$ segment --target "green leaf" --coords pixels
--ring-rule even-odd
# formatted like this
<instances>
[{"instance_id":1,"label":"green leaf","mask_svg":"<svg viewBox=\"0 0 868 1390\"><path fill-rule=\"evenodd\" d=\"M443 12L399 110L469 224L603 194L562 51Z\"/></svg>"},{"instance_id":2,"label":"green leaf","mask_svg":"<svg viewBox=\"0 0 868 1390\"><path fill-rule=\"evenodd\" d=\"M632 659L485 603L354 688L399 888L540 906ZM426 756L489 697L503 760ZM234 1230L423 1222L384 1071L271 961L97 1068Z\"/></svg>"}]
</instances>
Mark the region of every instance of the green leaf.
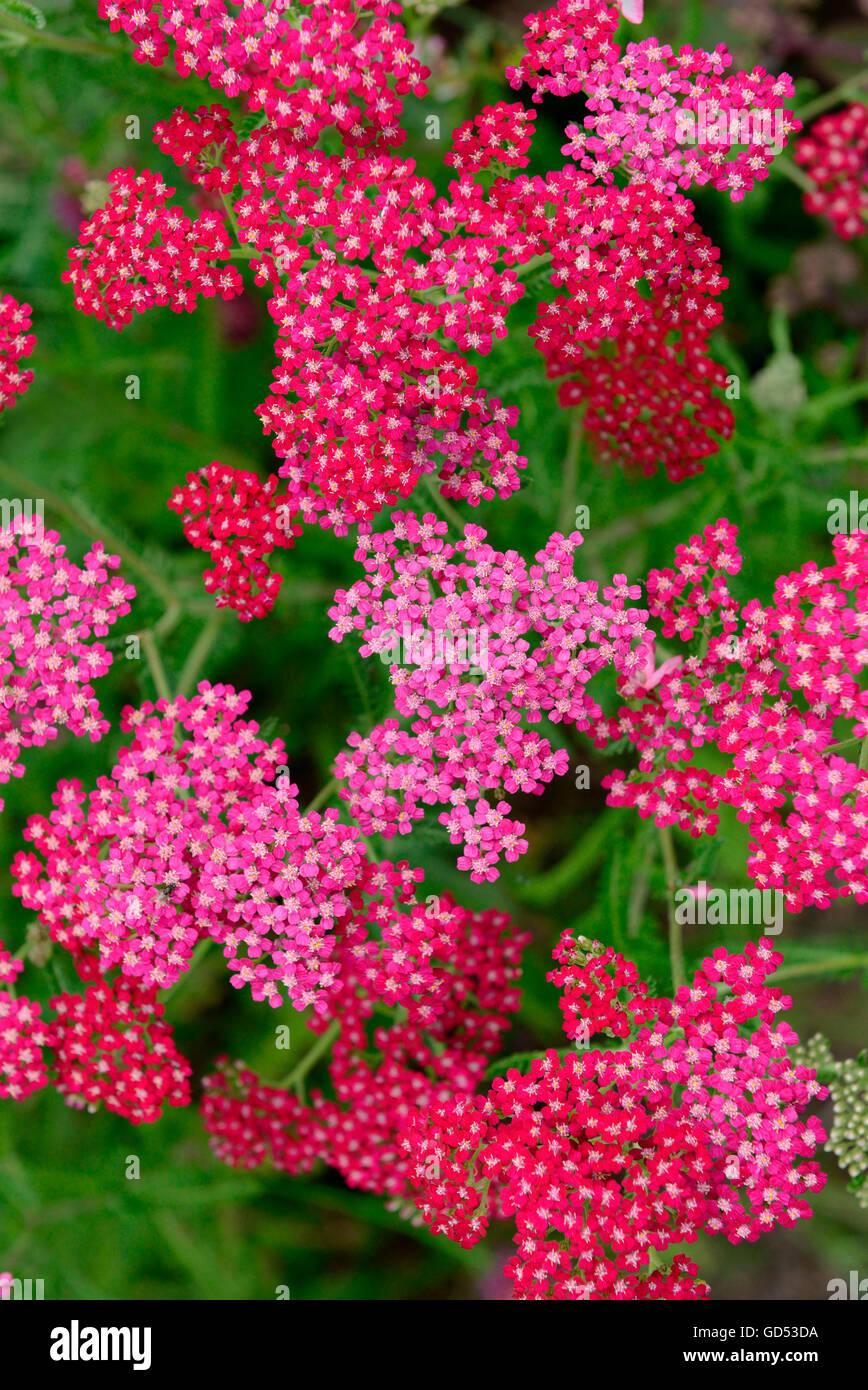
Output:
<instances>
[{"instance_id":1,"label":"green leaf","mask_svg":"<svg viewBox=\"0 0 868 1390\"><path fill-rule=\"evenodd\" d=\"M27 3L27 0L0 0L0 15L5 12L14 16L37 31L45 28L46 22L44 14L34 5ZM0 27L2 27L2 17L0 17Z\"/></svg>"}]
</instances>

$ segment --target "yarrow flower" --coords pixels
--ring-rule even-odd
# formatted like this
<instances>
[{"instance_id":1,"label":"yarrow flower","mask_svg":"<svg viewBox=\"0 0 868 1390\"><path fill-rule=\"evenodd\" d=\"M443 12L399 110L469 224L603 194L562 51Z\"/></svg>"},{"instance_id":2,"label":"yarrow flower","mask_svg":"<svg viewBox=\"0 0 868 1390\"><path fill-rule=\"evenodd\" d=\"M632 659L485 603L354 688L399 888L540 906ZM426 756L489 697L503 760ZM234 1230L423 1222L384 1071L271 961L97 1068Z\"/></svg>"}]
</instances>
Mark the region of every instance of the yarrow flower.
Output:
<instances>
[{"instance_id":1,"label":"yarrow flower","mask_svg":"<svg viewBox=\"0 0 868 1390\"><path fill-rule=\"evenodd\" d=\"M191 1102L188 1084L191 1066L176 1050L171 1029L163 1020L163 1006L156 1001L156 993L120 979L112 983L105 981L87 987L83 995L63 994L51 1001L56 1016L52 1026L53 1084L71 1106L95 1111L100 1105L136 1124L153 1122L161 1118L163 1105L186 1106Z\"/></svg>"},{"instance_id":2,"label":"yarrow flower","mask_svg":"<svg viewBox=\"0 0 868 1390\"><path fill-rule=\"evenodd\" d=\"M809 905L822 908L841 896L868 901L868 872L864 850L868 811L868 775L835 749L842 736L864 737L868 731L868 693L860 689L859 676L868 661L868 539L861 534L835 536L833 562L821 570L812 562L776 581L774 601L764 607L757 599L739 606L726 581L742 566L734 527L722 519L676 550L676 568L650 572L647 591L650 614L660 620L663 636L687 643L699 634L701 648L649 686L629 675L619 686L629 702L591 731L598 746L626 738L640 756L636 772L618 771L604 779L610 805L633 807L660 826L675 825L697 837L716 833L719 806L731 806L749 831L747 872L761 889L781 890L786 907L794 913ZM727 772L712 772L700 764L702 749L711 747L730 761Z\"/></svg>"},{"instance_id":3,"label":"yarrow flower","mask_svg":"<svg viewBox=\"0 0 868 1390\"><path fill-rule=\"evenodd\" d=\"M821 116L798 143L794 152L795 162L804 168L814 187L803 196L804 208L809 214L827 216L838 236L848 239L865 234L868 217L868 106L853 102L842 111Z\"/></svg>"},{"instance_id":4,"label":"yarrow flower","mask_svg":"<svg viewBox=\"0 0 868 1390\"><path fill-rule=\"evenodd\" d=\"M235 266L223 264L232 246L219 212L206 212L194 220L186 216L180 206L168 204L175 191L149 170L137 175L132 169L116 169L109 175L110 199L81 229L79 244L69 249L69 267L62 278L74 287L76 308L119 330L132 321L133 315L157 306L169 306L176 312L193 311L199 296L231 298L241 292L243 282Z\"/></svg>"},{"instance_id":5,"label":"yarrow flower","mask_svg":"<svg viewBox=\"0 0 868 1390\"><path fill-rule=\"evenodd\" d=\"M0 530L0 784L23 774L22 753L29 748L44 745L64 729L76 736L99 740L109 727L101 712L91 682L105 674L113 662L110 653L99 640L128 612L136 590L112 571L121 563L118 557L107 554L100 543L94 544L80 567L68 560L58 533L44 528L41 515L28 515L19 515Z\"/></svg>"},{"instance_id":6,"label":"yarrow flower","mask_svg":"<svg viewBox=\"0 0 868 1390\"><path fill-rule=\"evenodd\" d=\"M395 512L390 530L360 538L356 558L363 562L366 578L335 595L330 635L338 642L353 631L363 634L362 655L388 658L398 719L387 719L364 736L354 733L334 764L342 794L363 834L407 834L430 806L448 806L438 817L461 852L458 863L477 882L497 879L501 857L513 862L527 849L523 824L512 819L507 795L542 792L544 785L567 770L569 757L530 727L545 718L587 730L601 714L587 687L593 676L613 663L618 670L632 671L644 632L644 612L627 605L641 593L619 574L599 596L597 583L576 580L572 569L581 534L553 535L530 566L516 551L500 552L487 543L485 530L469 524L458 541L447 540L447 525L432 515ZM411 664L403 666L390 659L396 639L402 639ZM422 660L415 661L412 648L422 640Z\"/></svg>"},{"instance_id":7,"label":"yarrow flower","mask_svg":"<svg viewBox=\"0 0 868 1390\"><path fill-rule=\"evenodd\" d=\"M263 482L254 474L214 462L208 468L189 474L185 484L175 490L169 500L169 508L184 516L184 534L192 545L207 552L215 564L204 576L205 589L216 594L217 607L232 607L244 621L263 616L272 609L282 581L281 576L269 570L264 558L276 548L291 548L303 527L290 521L286 502L275 503L276 476Z\"/></svg>"},{"instance_id":8,"label":"yarrow flower","mask_svg":"<svg viewBox=\"0 0 868 1390\"><path fill-rule=\"evenodd\" d=\"M79 957L76 963L85 986L83 994L65 993L50 999L51 1019L43 1015L41 1004L15 994L14 981L24 968L24 960L12 958L0 942L0 1098L19 1100L51 1084L72 1107L96 1111L101 1104L135 1124L159 1120L163 1105L182 1106L190 1104L189 1064L175 1049L171 1027L162 1019L163 1005L156 1003L156 993L124 980L100 981L92 958Z\"/></svg>"},{"instance_id":9,"label":"yarrow flower","mask_svg":"<svg viewBox=\"0 0 868 1390\"><path fill-rule=\"evenodd\" d=\"M551 1049L523 1074L512 1068L482 1095L439 1100L412 1118L404 1139L419 1211L432 1231L472 1247L495 1218L514 1220L516 1252L505 1267L518 1297L569 1299L698 1298L709 1292L692 1261L679 1254L668 1268L651 1267L670 1246L695 1241L701 1232L721 1234L736 1244L811 1215L810 1199L826 1181L812 1155L825 1136L816 1118L798 1118L807 1103L826 1094L810 1068L791 1063L786 1048L798 1039L778 1016L792 1002L766 981L782 960L764 941L735 956L719 948L673 999L650 999L631 966L613 951L564 934L554 955L559 967L550 978L567 991L566 1036L605 1031L628 1041L624 1047L581 1050L562 1058ZM601 1001L598 988L609 974L612 984Z\"/></svg>"},{"instance_id":10,"label":"yarrow flower","mask_svg":"<svg viewBox=\"0 0 868 1390\"><path fill-rule=\"evenodd\" d=\"M263 112L269 124L284 130L289 138L313 147L322 132L334 126L346 144L398 143L403 137L399 122L402 100L409 93L422 97L428 72L413 55L413 47L402 26L388 21L401 13L402 5L381 0L362 5L353 0L317 0L290 5L283 0L268 5L252 0L217 0L205 7L187 0L169 5L160 0L99 0L99 12L114 32L121 30L133 39L135 60L160 67L173 52L175 67L182 76L195 74L229 97L241 95L251 112Z\"/></svg>"},{"instance_id":11,"label":"yarrow flower","mask_svg":"<svg viewBox=\"0 0 868 1390\"><path fill-rule=\"evenodd\" d=\"M735 425L731 411L715 392L725 385L727 373L708 356L708 339L723 317L719 299L728 282L719 272L717 250L694 222L692 205L686 198L661 194L645 183L621 189L592 186L587 177L568 170L529 182L521 191L529 207L528 224L551 251L553 285L564 292L539 306L530 334L545 359L549 377L560 380L559 401L564 407L585 405L584 424L599 461L653 474L660 465L674 482L702 470L702 459L719 448L714 434L729 438ZM542 222L541 212L553 205L554 215Z\"/></svg>"},{"instance_id":12,"label":"yarrow flower","mask_svg":"<svg viewBox=\"0 0 868 1390\"><path fill-rule=\"evenodd\" d=\"M367 856L356 829L339 823L336 811L301 813L286 770L282 740L264 741L255 722L243 720L250 694L202 681L195 697L125 709L121 728L132 735L110 776L98 778L96 789L87 795L79 782L60 782L50 816L31 816L24 833L36 852L20 852L13 863L14 891L60 944L82 962L96 953L102 974L118 966L124 978L145 989L170 988L188 968L195 945L210 938L221 945L235 986L276 1007L287 997L297 1008L324 1007L323 997L337 987L333 954L335 921L348 910L346 896Z\"/></svg>"},{"instance_id":13,"label":"yarrow flower","mask_svg":"<svg viewBox=\"0 0 868 1390\"><path fill-rule=\"evenodd\" d=\"M616 61L596 66L584 81L589 111L581 126L567 125L568 144L563 149L602 182L611 182L619 165L663 192L708 183L738 201L768 174L775 156L785 148L790 134L801 130L801 123L783 104L795 94L789 75L773 76L760 67L724 76L734 60L722 43L711 53L683 45L678 52L652 38L628 45Z\"/></svg>"},{"instance_id":14,"label":"yarrow flower","mask_svg":"<svg viewBox=\"0 0 868 1390\"><path fill-rule=\"evenodd\" d=\"M430 896L423 906L413 896L422 872L385 862L371 866L351 892L352 912L338 927L337 961L341 988L312 1026L327 1049L328 1090L313 1090L308 1104L302 1079L306 1063L285 1083L296 1087L295 1094L261 1081L242 1063L222 1059L216 1072L204 1081L203 1118L216 1155L233 1166L251 1168L267 1162L277 1169L293 1173L308 1171L319 1158L338 1170L350 1186L396 1198L407 1191L408 1167L400 1138L412 1115L441 1096L473 1092L517 1007L521 952L527 940L502 912L469 912L447 896Z\"/></svg>"},{"instance_id":15,"label":"yarrow flower","mask_svg":"<svg viewBox=\"0 0 868 1390\"><path fill-rule=\"evenodd\" d=\"M137 58L160 65L174 47L176 64L266 114L259 127L235 126L226 107L179 110L155 127L155 140L206 198L224 203L193 220L167 202L171 192L156 175L114 171L111 202L84 229L67 271L80 307L118 327L154 303L190 310L199 294L238 295L242 281L228 258L248 260L257 283L269 286L277 362L270 391L256 411L280 464L263 486L276 511L344 533L409 497L423 476L435 474L442 495L474 505L515 492L526 461L514 436L519 411L487 392L474 359L489 353L534 269L549 262L557 299L541 303L532 332L565 405L582 405L599 461L635 464L648 474L661 462L673 480L696 472L732 430L732 415L717 393L727 378L707 353L708 335L720 320L717 252L695 227L687 200L667 198L679 186L712 178L740 198L772 158L762 139L730 165L717 148L646 155L638 127L651 121L655 139L696 108L752 120L760 108L795 129L782 104L791 86L758 70L722 77L731 60L724 50L673 53L650 39L623 54L613 38L619 13L599 0L569 0L529 18L525 56L507 75L514 88L529 83L534 98L585 91L605 154L535 179L518 173L528 162L535 113L519 103L496 102L457 128L444 161L457 174L444 195L400 155L402 98L423 93L425 75L389 3L362 12L352 0L287 9L251 4L167 10L160 1L103 0L100 13L135 39ZM219 560L207 582L245 618L262 615L272 605L279 581L266 567L270 547L286 543L262 515L262 499L255 487L233 509L234 541L206 513L202 490L176 492L172 505L188 511L187 533ZM625 190L612 186L612 167L624 157L638 182ZM317 143L329 126L336 136L328 150ZM591 136L576 132L569 153Z\"/></svg>"},{"instance_id":16,"label":"yarrow flower","mask_svg":"<svg viewBox=\"0 0 868 1390\"><path fill-rule=\"evenodd\" d=\"M19 365L23 359L28 358L34 351L36 340L31 331L31 310L29 305L20 303L11 295L0 296L0 412L12 408L33 380L33 373Z\"/></svg>"}]
</instances>

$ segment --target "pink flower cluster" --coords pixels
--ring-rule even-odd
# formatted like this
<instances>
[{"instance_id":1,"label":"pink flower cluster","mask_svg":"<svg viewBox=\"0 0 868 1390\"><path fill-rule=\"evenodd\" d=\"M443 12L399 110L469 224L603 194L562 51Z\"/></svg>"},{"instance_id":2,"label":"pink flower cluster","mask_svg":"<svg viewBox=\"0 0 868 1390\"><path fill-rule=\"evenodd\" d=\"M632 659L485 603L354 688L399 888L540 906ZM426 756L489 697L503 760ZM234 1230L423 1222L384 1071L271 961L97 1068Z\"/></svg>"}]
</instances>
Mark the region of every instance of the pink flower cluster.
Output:
<instances>
[{"instance_id":1,"label":"pink flower cluster","mask_svg":"<svg viewBox=\"0 0 868 1390\"><path fill-rule=\"evenodd\" d=\"M235 988L249 987L253 998L277 1006L287 996L300 1010L321 1001L335 987L334 924L347 909L347 892L361 873L365 852L356 830L338 822L335 810L302 815L286 773L282 741L261 739L256 722L243 720L249 693L201 682L197 696L124 710L122 728L134 735L110 773L87 796L78 782L60 782L50 816L31 816L24 833L36 852L20 852L13 862L14 891L60 944L79 958L96 950L102 973L119 966L123 976L145 989L171 987L187 969L196 943L211 938L222 946Z\"/></svg>"},{"instance_id":2,"label":"pink flower cluster","mask_svg":"<svg viewBox=\"0 0 868 1390\"><path fill-rule=\"evenodd\" d=\"M734 60L722 44L712 53L682 45L677 54L654 38L630 44L617 60L592 68L584 83L589 110L582 126L567 125L568 144L563 149L602 182L610 184L619 165L663 192L708 183L738 201L767 175L774 158L785 147L789 135L800 130L802 125L783 104L795 94L789 75L774 77L761 68L724 76Z\"/></svg>"},{"instance_id":3,"label":"pink flower cluster","mask_svg":"<svg viewBox=\"0 0 868 1390\"><path fill-rule=\"evenodd\" d=\"M443 1099L413 1118L405 1138L418 1208L431 1230L471 1247L495 1218L514 1219L516 1252L505 1267L519 1298L587 1299L696 1298L708 1293L691 1261L678 1254L670 1266L652 1268L652 1258L705 1232L739 1243L811 1215L810 1197L822 1188L825 1177L811 1157L825 1136L817 1120L798 1118L807 1103L825 1094L811 1069L791 1063L785 1049L798 1038L778 1016L792 1002L766 981L782 960L765 941L739 955L717 950L673 999L628 998L636 973L611 950L565 934L555 955L560 965L551 978L569 991L566 1034L576 1038L581 1022L625 1039L624 1019L631 1022L628 1044L560 1055L551 1049L523 1074L512 1068L483 1095ZM609 1008L598 999L598 983L611 972Z\"/></svg>"},{"instance_id":4,"label":"pink flower cluster","mask_svg":"<svg viewBox=\"0 0 868 1390\"><path fill-rule=\"evenodd\" d=\"M22 360L30 356L34 351L36 340L31 333L31 311L29 305L20 303L11 295L0 296L0 412L14 406L19 395L26 391L33 379L33 373L19 365Z\"/></svg>"},{"instance_id":5,"label":"pink flower cluster","mask_svg":"<svg viewBox=\"0 0 868 1390\"><path fill-rule=\"evenodd\" d=\"M186 216L181 206L168 204L175 190L167 186L159 175L146 171L138 175L131 169L116 169L109 175L110 199L79 231L79 244L69 249L69 267L62 278L74 287L76 308L119 330L132 321L133 315L157 306L170 306L175 313L194 310L198 296L232 298L243 289L240 274L234 266L222 264L232 246L220 213L207 212L194 220Z\"/></svg>"},{"instance_id":6,"label":"pink flower cluster","mask_svg":"<svg viewBox=\"0 0 868 1390\"><path fill-rule=\"evenodd\" d=\"M196 488L178 490L171 505L184 508L189 535L217 558L208 585L246 618L268 611L280 582L265 565L270 546L286 543L263 513L276 509L342 533L410 497L422 476L436 473L442 495L474 505L515 492L525 460L514 435L518 410L487 393L473 359L507 334L507 311L526 292L521 277L549 261L556 299L540 304L532 334L566 405L585 405L587 430L599 459L680 478L696 472L732 430L732 415L717 394L726 377L707 353L708 335L720 320L717 252L695 226L687 200L667 197L676 187L712 179L738 197L768 170L769 145L758 138L731 163L704 139L695 151L672 145L681 120L698 111L755 124L759 111L794 128L782 104L791 86L760 71L724 76L730 55L684 49L678 57L651 39L623 53L613 39L619 14L600 0L568 0L529 19L525 56L507 75L515 88L529 83L534 95L587 93L595 135L577 134L568 149L588 166L526 176L535 112L500 101L457 128L444 162L457 173L444 195L395 152L405 137L399 123L403 97L424 92L424 77L390 3L362 11L352 0L270 10L256 3L166 9L163 3L101 0L104 16L135 39L139 59L162 64L174 43L176 64L265 114L258 128L236 127L223 106L178 111L155 128L155 140L208 199L220 194L225 208L187 218L157 175L115 171L111 203L86 226L68 270L80 307L118 326L152 303L190 309L199 293L235 296L242 282L227 258L248 259L257 282L270 287L277 362L270 391L256 412L280 462L275 476L230 508ZM625 158L637 183L625 190L612 186L612 168ZM316 143L329 126L337 149Z\"/></svg>"},{"instance_id":7,"label":"pink flower cluster","mask_svg":"<svg viewBox=\"0 0 868 1390\"><path fill-rule=\"evenodd\" d=\"M723 519L676 550L676 568L651 572L648 583L648 609L661 623L663 636L687 643L699 636L699 651L669 663L666 673L653 678L629 676L620 685L628 701L615 716L601 720L591 733L598 745L626 738L640 756L636 772L616 772L605 780L610 805L634 807L660 825L675 825L695 836L715 834L720 806L731 806L749 831L747 871L760 888L781 890L788 910L827 906L839 896L868 901L868 871L864 851L868 812L868 776L856 763L834 751L839 741L868 735L868 694L860 688L860 676L868 662L868 539L860 533L834 537L834 561L822 570L811 562L776 581L774 602L738 604L726 581L741 568L734 527ZM710 771L698 761L707 747L730 760L727 772Z\"/></svg>"},{"instance_id":8,"label":"pink flower cluster","mask_svg":"<svg viewBox=\"0 0 868 1390\"><path fill-rule=\"evenodd\" d=\"M827 216L840 237L848 239L865 234L868 217L868 105L852 103L842 111L823 116L812 125L807 135L798 142L794 154L795 161L805 169L815 187L804 195L804 206L807 213Z\"/></svg>"},{"instance_id":9,"label":"pink flower cluster","mask_svg":"<svg viewBox=\"0 0 868 1390\"><path fill-rule=\"evenodd\" d=\"M23 774L22 752L56 738L60 728L96 742L109 728L101 713L91 682L107 672L112 663L111 655L99 640L128 611L136 590L119 576L110 574L121 562L95 543L80 568L69 560L57 532L44 529L41 515L34 514L31 498L30 515L22 514L0 530L0 784Z\"/></svg>"},{"instance_id":10,"label":"pink flower cluster","mask_svg":"<svg viewBox=\"0 0 868 1390\"><path fill-rule=\"evenodd\" d=\"M501 857L513 862L527 848L523 825L511 818L507 795L541 792L544 785L567 770L569 757L530 727L545 717L586 730L601 714L587 687L595 674L612 664L620 671L632 671L644 632L644 613L627 605L641 592L618 575L599 597L597 583L576 580L572 571L580 535L553 535L530 566L516 551L500 552L487 543L485 530L468 524L460 541L446 540L447 525L430 514L393 513L390 530L360 538L356 558L363 562L366 578L335 595L330 635L338 642L353 631L363 634L362 656L388 655L399 640L412 664L389 663L398 719L388 719L365 736L353 733L334 767L345 784L341 792L363 834L407 834L430 806L448 806L438 817L461 852L458 863L477 882L496 880ZM423 641L422 660L415 660L413 645Z\"/></svg>"},{"instance_id":11,"label":"pink flower cluster","mask_svg":"<svg viewBox=\"0 0 868 1390\"><path fill-rule=\"evenodd\" d=\"M217 1072L204 1082L203 1119L217 1157L235 1166L250 1168L267 1161L283 1172L307 1171L318 1158L339 1171L350 1186L395 1197L406 1192L408 1167L400 1137L413 1114L439 1097L473 1092L518 1005L517 981L525 938L502 912L467 912L446 895L418 903L413 894L422 872L385 862L370 866L351 894L353 911L340 925L337 955L341 988L312 1026L332 1039L327 1063L328 1091L314 1090L308 1104L299 1082L297 1095L261 1081L241 1063L221 1059Z\"/></svg>"},{"instance_id":12,"label":"pink flower cluster","mask_svg":"<svg viewBox=\"0 0 868 1390\"><path fill-rule=\"evenodd\" d=\"M291 548L303 527L290 522L286 503L275 503L276 476L262 482L255 474L213 462L208 468L189 474L184 485L175 490L168 501L169 508L184 516L184 533L191 545L206 552L215 564L203 574L206 591L216 594L217 607L232 607L244 622L265 615L273 606L283 578L269 570L264 558L276 548Z\"/></svg>"}]
</instances>

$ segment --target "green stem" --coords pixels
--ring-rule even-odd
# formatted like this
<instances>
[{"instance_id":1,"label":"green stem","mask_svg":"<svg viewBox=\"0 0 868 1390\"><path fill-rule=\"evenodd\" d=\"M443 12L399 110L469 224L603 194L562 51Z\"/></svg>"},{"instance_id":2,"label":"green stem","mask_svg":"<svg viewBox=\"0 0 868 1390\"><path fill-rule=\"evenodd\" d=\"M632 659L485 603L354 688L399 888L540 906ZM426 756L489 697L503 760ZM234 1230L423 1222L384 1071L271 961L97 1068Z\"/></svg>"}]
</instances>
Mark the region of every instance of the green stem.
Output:
<instances>
[{"instance_id":1,"label":"green stem","mask_svg":"<svg viewBox=\"0 0 868 1390\"><path fill-rule=\"evenodd\" d=\"M669 925L669 948L672 979L675 990L686 983L686 976L683 953L683 943L681 926L676 917L675 895L678 879L678 866L672 834L669 826L657 826L666 879L668 921Z\"/></svg>"},{"instance_id":2,"label":"green stem","mask_svg":"<svg viewBox=\"0 0 868 1390\"><path fill-rule=\"evenodd\" d=\"M187 968L177 981L166 990L161 1001L164 1004L178 993L189 980L193 972L204 957L208 953L215 943L213 937L207 937L196 945L191 955Z\"/></svg>"},{"instance_id":3,"label":"green stem","mask_svg":"<svg viewBox=\"0 0 868 1390\"><path fill-rule=\"evenodd\" d=\"M158 697L171 703L172 697L171 691L159 650L152 631L146 630L140 634L141 642Z\"/></svg>"},{"instance_id":4,"label":"green stem","mask_svg":"<svg viewBox=\"0 0 868 1390\"><path fill-rule=\"evenodd\" d=\"M336 1018L319 1037L289 1074L276 1084L282 1088L295 1088L299 1095L300 1099L304 1100L304 1092L303 1085L304 1079L310 1071L329 1049L340 1032L340 1022Z\"/></svg>"},{"instance_id":5,"label":"green stem","mask_svg":"<svg viewBox=\"0 0 868 1390\"><path fill-rule=\"evenodd\" d=\"M792 159L782 154L775 157L773 168L788 178L804 192L813 192L815 188L813 181Z\"/></svg>"},{"instance_id":6,"label":"green stem","mask_svg":"<svg viewBox=\"0 0 868 1390\"><path fill-rule=\"evenodd\" d=\"M842 101L847 100L859 100L864 95L858 91L859 85L868 81L868 69L864 69L858 73L850 77L796 111L795 115L804 123L811 120L816 116Z\"/></svg>"},{"instance_id":7,"label":"green stem","mask_svg":"<svg viewBox=\"0 0 868 1390\"><path fill-rule=\"evenodd\" d=\"M566 535L575 529L576 495L578 476L578 468L583 437L583 419L579 410L573 409L571 413L567 450L563 468L563 490L558 525L562 533Z\"/></svg>"},{"instance_id":8,"label":"green stem","mask_svg":"<svg viewBox=\"0 0 868 1390\"><path fill-rule=\"evenodd\" d=\"M538 269L551 263L554 255L550 252L546 252L535 256L522 264L513 268L516 275L519 280L525 279L534 273Z\"/></svg>"},{"instance_id":9,"label":"green stem","mask_svg":"<svg viewBox=\"0 0 868 1390\"><path fill-rule=\"evenodd\" d=\"M868 968L868 954L857 954L845 955L820 961L801 963L779 969L770 980L773 985L783 979L808 977L818 974L827 974L859 969Z\"/></svg>"},{"instance_id":10,"label":"green stem","mask_svg":"<svg viewBox=\"0 0 868 1390\"><path fill-rule=\"evenodd\" d=\"M20 37L23 41L40 45L57 51L80 55L102 57L117 57L120 51L118 48L92 41L65 37L36 29L4 12L0 18L0 33L5 33Z\"/></svg>"},{"instance_id":11,"label":"green stem","mask_svg":"<svg viewBox=\"0 0 868 1390\"><path fill-rule=\"evenodd\" d=\"M337 777L333 777L324 785L305 809L304 813L305 815L317 810L328 801L339 786L339 782Z\"/></svg>"},{"instance_id":12,"label":"green stem","mask_svg":"<svg viewBox=\"0 0 868 1390\"><path fill-rule=\"evenodd\" d=\"M433 478L426 473L422 478L423 485L430 494L435 505L439 510L444 518L457 532L459 536L464 534L464 523L455 511L443 497Z\"/></svg>"},{"instance_id":13,"label":"green stem","mask_svg":"<svg viewBox=\"0 0 868 1390\"><path fill-rule=\"evenodd\" d=\"M218 610L212 614L203 626L193 646L183 667L178 681L177 690L178 695L189 696L196 682L202 667L216 640L222 624L222 613Z\"/></svg>"}]
</instances>

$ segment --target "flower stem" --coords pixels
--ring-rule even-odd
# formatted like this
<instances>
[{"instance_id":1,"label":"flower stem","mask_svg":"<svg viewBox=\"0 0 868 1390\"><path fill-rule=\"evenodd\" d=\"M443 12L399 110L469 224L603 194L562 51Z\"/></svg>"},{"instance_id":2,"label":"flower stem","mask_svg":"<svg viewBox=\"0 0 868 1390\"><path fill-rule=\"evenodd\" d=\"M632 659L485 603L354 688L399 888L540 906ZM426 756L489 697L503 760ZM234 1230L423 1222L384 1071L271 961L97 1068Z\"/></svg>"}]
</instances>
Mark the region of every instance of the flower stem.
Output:
<instances>
[{"instance_id":1,"label":"flower stem","mask_svg":"<svg viewBox=\"0 0 868 1390\"><path fill-rule=\"evenodd\" d=\"M177 695L189 696L196 682L202 667L212 649L220 631L222 623L222 613L216 610L204 624L191 650L183 667L178 682Z\"/></svg>"},{"instance_id":2,"label":"flower stem","mask_svg":"<svg viewBox=\"0 0 868 1390\"><path fill-rule=\"evenodd\" d=\"M773 985L783 979L808 977L813 975L837 973L837 972L868 968L868 953L832 957L819 961L803 962L778 969L770 980Z\"/></svg>"},{"instance_id":3,"label":"flower stem","mask_svg":"<svg viewBox=\"0 0 868 1390\"><path fill-rule=\"evenodd\" d=\"M167 608L175 606L178 601L172 586L118 537L109 531L104 526L40 484L36 483L4 463L0 463L0 476L4 477L26 496L39 496L47 507L65 518L86 534L103 543L108 552L118 555L125 567L132 572L138 574L165 603Z\"/></svg>"},{"instance_id":4,"label":"flower stem","mask_svg":"<svg viewBox=\"0 0 868 1390\"><path fill-rule=\"evenodd\" d=\"M576 493L578 477L578 468L583 437L583 422L581 412L573 408L570 418L568 444L563 469L562 494L558 525L562 533L568 534L575 529L576 501Z\"/></svg>"},{"instance_id":5,"label":"flower stem","mask_svg":"<svg viewBox=\"0 0 868 1390\"><path fill-rule=\"evenodd\" d=\"M30 25L14 18L5 10L0 18L0 33L11 34L26 43L37 44L57 51L86 56L103 57L117 57L120 49L93 41L66 37L35 29Z\"/></svg>"},{"instance_id":6,"label":"flower stem","mask_svg":"<svg viewBox=\"0 0 868 1390\"><path fill-rule=\"evenodd\" d=\"M146 630L140 634L141 645L145 655L158 697L171 703L172 697L171 691L159 650L152 631Z\"/></svg>"},{"instance_id":7,"label":"flower stem","mask_svg":"<svg viewBox=\"0 0 868 1390\"><path fill-rule=\"evenodd\" d=\"M669 924L669 950L673 988L676 990L687 982L683 954L683 945L681 925L677 920L674 898L678 880L678 866L671 829L667 826L657 826L666 879L668 920Z\"/></svg>"},{"instance_id":8,"label":"flower stem","mask_svg":"<svg viewBox=\"0 0 868 1390\"><path fill-rule=\"evenodd\" d=\"M464 523L455 511L443 497L431 475L426 474L421 476L423 484L430 494L435 505L439 510L444 518L457 532L459 536L464 534Z\"/></svg>"},{"instance_id":9,"label":"flower stem","mask_svg":"<svg viewBox=\"0 0 868 1390\"><path fill-rule=\"evenodd\" d=\"M813 192L815 188L813 181L792 159L782 154L775 158L773 167L788 178L804 192Z\"/></svg>"},{"instance_id":10,"label":"flower stem","mask_svg":"<svg viewBox=\"0 0 868 1390\"><path fill-rule=\"evenodd\" d=\"M858 100L863 95L858 89L861 84L868 82L868 69L864 69L858 73L850 77L797 110L794 114L804 123L810 120L835 105L846 100Z\"/></svg>"},{"instance_id":11,"label":"flower stem","mask_svg":"<svg viewBox=\"0 0 868 1390\"><path fill-rule=\"evenodd\" d=\"M340 1030L340 1022L336 1018L319 1037L289 1074L276 1084L280 1087L295 1088L300 1097L304 1102L304 1093L303 1082L308 1073L327 1052L338 1035Z\"/></svg>"},{"instance_id":12,"label":"flower stem","mask_svg":"<svg viewBox=\"0 0 868 1390\"><path fill-rule=\"evenodd\" d=\"M304 810L305 815L317 810L328 801L339 786L338 778L333 776L320 790Z\"/></svg>"},{"instance_id":13,"label":"flower stem","mask_svg":"<svg viewBox=\"0 0 868 1390\"><path fill-rule=\"evenodd\" d=\"M513 267L515 274L519 280L527 278L537 270L551 263L553 257L551 252L546 252L533 257L519 266Z\"/></svg>"}]
</instances>

